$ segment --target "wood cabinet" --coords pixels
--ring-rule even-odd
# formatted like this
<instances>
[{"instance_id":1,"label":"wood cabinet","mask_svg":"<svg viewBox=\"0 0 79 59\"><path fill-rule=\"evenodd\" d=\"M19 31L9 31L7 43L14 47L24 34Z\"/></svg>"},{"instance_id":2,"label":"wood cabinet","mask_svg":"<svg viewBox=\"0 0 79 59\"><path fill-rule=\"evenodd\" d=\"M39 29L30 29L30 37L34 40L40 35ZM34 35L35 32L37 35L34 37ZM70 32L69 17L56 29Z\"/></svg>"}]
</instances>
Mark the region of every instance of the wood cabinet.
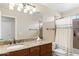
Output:
<instances>
[{"instance_id":1,"label":"wood cabinet","mask_svg":"<svg viewBox=\"0 0 79 59\"><path fill-rule=\"evenodd\" d=\"M30 53L29 51L30 54L28 55L33 56L39 56L40 54L39 55L40 51L40 46L36 46L38 47L34 47L30 48Z\"/></svg>"},{"instance_id":2,"label":"wood cabinet","mask_svg":"<svg viewBox=\"0 0 79 59\"><path fill-rule=\"evenodd\" d=\"M20 50L8 53L9 56L28 56L29 54L29 49L22 49L24 50Z\"/></svg>"},{"instance_id":3,"label":"wood cabinet","mask_svg":"<svg viewBox=\"0 0 79 59\"><path fill-rule=\"evenodd\" d=\"M0 54L0 56L7 56L7 54Z\"/></svg>"},{"instance_id":4,"label":"wood cabinet","mask_svg":"<svg viewBox=\"0 0 79 59\"><path fill-rule=\"evenodd\" d=\"M48 43L48 44L41 45L32 47L27 49L24 49L16 51L10 52L5 54L1 54L0 56L51 56L52 54L52 43Z\"/></svg>"},{"instance_id":5,"label":"wood cabinet","mask_svg":"<svg viewBox=\"0 0 79 59\"><path fill-rule=\"evenodd\" d=\"M42 45L40 47L40 55L43 56L48 56L52 55L52 43L48 44Z\"/></svg>"}]
</instances>

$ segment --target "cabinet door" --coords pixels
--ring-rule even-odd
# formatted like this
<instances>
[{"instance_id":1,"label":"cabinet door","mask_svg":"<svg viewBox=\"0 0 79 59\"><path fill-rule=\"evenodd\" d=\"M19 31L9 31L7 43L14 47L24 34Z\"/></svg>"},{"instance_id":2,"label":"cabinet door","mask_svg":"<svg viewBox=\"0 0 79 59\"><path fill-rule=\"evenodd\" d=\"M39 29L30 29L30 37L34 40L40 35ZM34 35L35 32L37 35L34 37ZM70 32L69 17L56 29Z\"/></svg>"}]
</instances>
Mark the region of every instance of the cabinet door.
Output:
<instances>
[{"instance_id":1,"label":"cabinet door","mask_svg":"<svg viewBox=\"0 0 79 59\"><path fill-rule=\"evenodd\" d=\"M30 48L30 52L29 55L32 56L39 56L40 50L40 48L41 47L38 46Z\"/></svg>"},{"instance_id":2,"label":"cabinet door","mask_svg":"<svg viewBox=\"0 0 79 59\"><path fill-rule=\"evenodd\" d=\"M29 54L29 49L24 49L22 50L11 52L7 55L9 56L28 56Z\"/></svg>"},{"instance_id":3,"label":"cabinet door","mask_svg":"<svg viewBox=\"0 0 79 59\"><path fill-rule=\"evenodd\" d=\"M43 56L48 56L52 55L52 43L48 43L50 44L41 45L40 48L40 55Z\"/></svg>"}]
</instances>

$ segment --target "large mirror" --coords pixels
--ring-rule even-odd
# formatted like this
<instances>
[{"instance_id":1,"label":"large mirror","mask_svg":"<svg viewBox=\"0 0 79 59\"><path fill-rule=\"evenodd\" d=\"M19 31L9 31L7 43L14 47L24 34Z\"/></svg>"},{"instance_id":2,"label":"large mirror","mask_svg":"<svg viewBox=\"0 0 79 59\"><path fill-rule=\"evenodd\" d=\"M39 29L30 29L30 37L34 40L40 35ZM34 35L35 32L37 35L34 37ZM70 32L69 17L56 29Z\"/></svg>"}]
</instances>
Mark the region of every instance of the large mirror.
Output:
<instances>
[{"instance_id":1,"label":"large mirror","mask_svg":"<svg viewBox=\"0 0 79 59\"><path fill-rule=\"evenodd\" d=\"M50 22L54 20L54 18L51 13L50 9L44 6L44 5L41 5L41 4L32 4L32 5L29 4L28 5L30 5L31 7L33 7L32 11L34 12L28 11L27 13L25 9L20 10L17 8L19 5L18 4L15 4L14 8L12 7L13 6L13 4L11 5L9 3L2 3L0 4L0 45L2 41L6 41L4 43L7 43L7 41L14 40L15 39L16 41L19 41L19 42L23 40L29 41L28 40L35 40L40 37L40 39L43 39L43 36L45 37L50 37L49 35L50 33L52 33L52 32L50 32L50 30L46 30L46 28L48 28L50 25L48 25L48 27L45 27L45 29L44 30L46 30L45 33L42 31L44 29L42 28L43 26L41 24L43 24L44 22ZM21 3L21 5L23 5L23 9L24 7L27 3L25 4L25 3ZM43 33L46 34L46 36L43 35ZM37 10L35 11L35 8L37 8ZM48 31L49 31L49 34L46 34L46 33L48 33ZM44 39L47 39L47 38L44 38ZM52 38L49 38L49 39L52 39ZM47 18L49 18L48 20ZM53 27L53 25L51 27ZM51 36L52 37L52 35ZM33 5L33 6L32 5ZM46 24L47 24L47 23ZM49 23L50 24L50 23ZM52 23L53 24L53 23ZM46 25L47 26L47 25Z\"/></svg>"},{"instance_id":2,"label":"large mirror","mask_svg":"<svg viewBox=\"0 0 79 59\"><path fill-rule=\"evenodd\" d=\"M11 39L15 39L15 18L3 16L1 16L1 39L4 40Z\"/></svg>"}]
</instances>

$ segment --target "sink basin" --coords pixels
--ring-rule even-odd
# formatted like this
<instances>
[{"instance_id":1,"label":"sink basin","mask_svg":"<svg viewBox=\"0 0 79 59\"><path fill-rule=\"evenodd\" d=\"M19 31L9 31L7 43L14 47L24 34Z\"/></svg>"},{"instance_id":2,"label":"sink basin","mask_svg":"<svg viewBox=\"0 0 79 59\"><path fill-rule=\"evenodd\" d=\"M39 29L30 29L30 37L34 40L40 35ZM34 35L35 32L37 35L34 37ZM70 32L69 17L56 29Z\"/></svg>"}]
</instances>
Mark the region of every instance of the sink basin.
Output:
<instances>
[{"instance_id":1,"label":"sink basin","mask_svg":"<svg viewBox=\"0 0 79 59\"><path fill-rule=\"evenodd\" d=\"M21 48L25 45L19 44L16 44L8 46L7 50L8 49L12 49Z\"/></svg>"}]
</instances>

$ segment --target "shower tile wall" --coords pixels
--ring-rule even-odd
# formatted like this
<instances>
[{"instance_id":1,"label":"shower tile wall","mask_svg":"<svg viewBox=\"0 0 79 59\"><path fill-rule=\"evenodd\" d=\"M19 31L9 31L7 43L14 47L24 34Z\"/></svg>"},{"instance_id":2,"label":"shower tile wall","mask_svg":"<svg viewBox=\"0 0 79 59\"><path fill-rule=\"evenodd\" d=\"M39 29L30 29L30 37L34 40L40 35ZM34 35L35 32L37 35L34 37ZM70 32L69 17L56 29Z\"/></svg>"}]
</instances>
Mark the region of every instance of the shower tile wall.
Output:
<instances>
[{"instance_id":1,"label":"shower tile wall","mask_svg":"<svg viewBox=\"0 0 79 59\"><path fill-rule=\"evenodd\" d=\"M68 50L66 49L71 50L72 50L73 44L72 43L73 39L72 41L73 37L73 33L72 24L72 20L69 18L64 18L62 19L56 20L56 40L55 38L57 45L58 43L59 47L65 50Z\"/></svg>"}]
</instances>

